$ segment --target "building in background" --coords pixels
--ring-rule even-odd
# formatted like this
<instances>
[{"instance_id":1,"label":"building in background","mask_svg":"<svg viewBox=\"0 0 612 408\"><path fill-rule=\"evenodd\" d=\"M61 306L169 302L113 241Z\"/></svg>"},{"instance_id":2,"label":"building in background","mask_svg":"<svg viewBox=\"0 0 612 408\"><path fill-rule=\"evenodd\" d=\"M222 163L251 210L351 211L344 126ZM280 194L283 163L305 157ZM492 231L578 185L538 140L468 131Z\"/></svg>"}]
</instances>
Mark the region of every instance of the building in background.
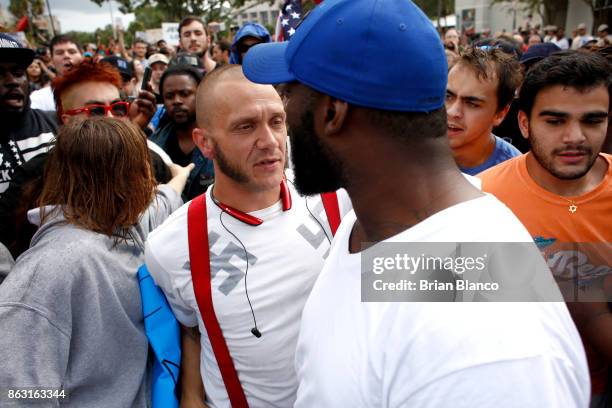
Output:
<instances>
[{"instance_id":1,"label":"building in background","mask_svg":"<svg viewBox=\"0 0 612 408\"><path fill-rule=\"evenodd\" d=\"M53 35L53 30L51 24L51 20L48 15L40 15L32 19L33 23L39 31L43 31L48 33L50 39ZM56 34L62 33L61 26L59 19L53 14L53 27Z\"/></svg>"},{"instance_id":2,"label":"building in background","mask_svg":"<svg viewBox=\"0 0 612 408\"><path fill-rule=\"evenodd\" d=\"M537 25L543 26L541 16L536 13L532 15L527 11L521 1L509 1L492 5L490 0L455 0L455 13L457 17L458 28L462 30L473 30L478 33L489 29L493 33L506 31L511 32L520 27L524 28L528 23L531 28ZM568 34L581 23L586 23L588 32L592 32L594 23L590 7L582 0L569 0L567 15L564 28Z\"/></svg>"},{"instance_id":3,"label":"building in background","mask_svg":"<svg viewBox=\"0 0 612 408\"><path fill-rule=\"evenodd\" d=\"M7 10L4 6L0 5L0 29L4 30L5 31L11 27L15 22L15 20L11 13Z\"/></svg>"},{"instance_id":4,"label":"building in background","mask_svg":"<svg viewBox=\"0 0 612 408\"><path fill-rule=\"evenodd\" d=\"M277 18L278 18L282 1L276 1L271 4L267 1L260 4L255 1L249 1L241 8L233 13L233 25L240 26L247 22L256 22L269 28L275 27Z\"/></svg>"}]
</instances>

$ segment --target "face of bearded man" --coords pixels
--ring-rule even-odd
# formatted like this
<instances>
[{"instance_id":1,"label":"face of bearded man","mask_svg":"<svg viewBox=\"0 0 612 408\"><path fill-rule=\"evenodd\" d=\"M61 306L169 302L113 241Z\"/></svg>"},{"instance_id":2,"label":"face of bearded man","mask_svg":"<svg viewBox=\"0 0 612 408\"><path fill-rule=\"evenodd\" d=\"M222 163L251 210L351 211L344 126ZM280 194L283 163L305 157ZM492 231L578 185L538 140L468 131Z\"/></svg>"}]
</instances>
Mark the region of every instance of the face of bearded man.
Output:
<instances>
[{"instance_id":1,"label":"face of bearded man","mask_svg":"<svg viewBox=\"0 0 612 408\"><path fill-rule=\"evenodd\" d=\"M314 123L314 108L316 101L316 96L314 93L301 99L299 94L288 98L286 107L287 113L289 138L291 147L291 156L294 168L296 189L303 195L311 195L326 192L332 192L346 185L342 170L342 163L338 161L333 153L316 134Z\"/></svg>"}]
</instances>

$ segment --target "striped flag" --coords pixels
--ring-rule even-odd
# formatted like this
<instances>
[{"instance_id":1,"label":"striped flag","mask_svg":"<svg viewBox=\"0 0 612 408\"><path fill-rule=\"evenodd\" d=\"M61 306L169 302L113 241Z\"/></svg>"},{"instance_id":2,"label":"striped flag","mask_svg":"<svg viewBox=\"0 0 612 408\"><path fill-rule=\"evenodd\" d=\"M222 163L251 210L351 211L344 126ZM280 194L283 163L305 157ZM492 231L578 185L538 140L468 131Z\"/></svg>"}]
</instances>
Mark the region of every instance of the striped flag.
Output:
<instances>
[{"instance_id":1,"label":"striped flag","mask_svg":"<svg viewBox=\"0 0 612 408\"><path fill-rule=\"evenodd\" d=\"M301 0L285 0L278 18L276 26L276 41L280 42L289 40L295 32L297 26L301 20L303 15L302 2ZM322 0L313 0L317 4L322 3Z\"/></svg>"}]
</instances>

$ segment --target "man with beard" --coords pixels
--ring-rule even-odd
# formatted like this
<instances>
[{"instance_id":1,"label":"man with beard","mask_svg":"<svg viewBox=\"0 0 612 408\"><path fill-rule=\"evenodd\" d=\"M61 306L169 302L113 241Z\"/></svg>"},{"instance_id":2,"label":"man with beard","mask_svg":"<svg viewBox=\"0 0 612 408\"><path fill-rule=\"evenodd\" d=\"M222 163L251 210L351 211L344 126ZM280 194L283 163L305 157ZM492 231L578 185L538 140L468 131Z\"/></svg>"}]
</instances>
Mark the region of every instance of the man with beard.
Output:
<instances>
[{"instance_id":1,"label":"man with beard","mask_svg":"<svg viewBox=\"0 0 612 408\"><path fill-rule=\"evenodd\" d=\"M121 77L118 70L108 63L94 63L88 59L54 81L55 100L58 107L58 119L62 124L92 116L111 116L124 120L128 120L142 128L148 123L154 111L153 95L145 91L139 92L139 97L131 105L120 98ZM38 195L42 189L44 169L49 156L48 151L52 146L53 136L51 132L47 144L31 152L27 162L16 168L8 189L0 200L0 241L4 243L16 257L29 247L30 239L35 231L35 227L27 222L26 211L37 206ZM165 162L170 163L170 159L161 148L152 142L148 141L154 175L159 183L165 183L171 178L171 172Z\"/></svg>"},{"instance_id":2,"label":"man with beard","mask_svg":"<svg viewBox=\"0 0 612 408\"><path fill-rule=\"evenodd\" d=\"M0 122L2 126L0 141L0 199L7 189L16 168L38 154L47 150L52 142L57 127L55 115L51 113L30 108L29 91L26 69L34 58L34 51L24 47L17 41L8 35L0 33Z\"/></svg>"},{"instance_id":3,"label":"man with beard","mask_svg":"<svg viewBox=\"0 0 612 408\"><path fill-rule=\"evenodd\" d=\"M273 86L252 84L243 76L240 66L228 65L210 73L199 87L197 95L197 128L193 131L194 140L200 150L215 163L215 183L206 193L180 208L172 217L149 237L146 250L146 264L157 284L163 289L178 320L184 326L183 335L182 376L184 406L234 406L264 406L291 407L296 397L297 384L294 368L295 347L302 308L330 247L332 232L321 197L303 197L297 194L291 182L285 179L286 130L283 103ZM196 255L205 252L210 276L197 284L199 270ZM238 390L229 386L225 370L229 365L235 368ZM345 212L350 204L345 196L338 204L337 216ZM193 226L193 211L206 219L202 228ZM227 346L226 360L217 355L219 342ZM219 330L213 330L211 319L216 318ZM197 234L208 238L200 245ZM207 287L210 291L208 297L200 294ZM205 307L214 301L214 311Z\"/></svg>"},{"instance_id":4,"label":"man with beard","mask_svg":"<svg viewBox=\"0 0 612 408\"><path fill-rule=\"evenodd\" d=\"M536 267L549 282L557 300L561 297L529 234L507 207L490 195L483 194L462 175L456 165L446 136L447 124L444 106L447 81L446 57L439 36L426 15L411 2L403 0L326 0L303 21L289 42L256 45L246 55L242 67L248 79L260 83L288 83L285 90L287 119L298 191L310 194L346 187L355 211L344 216L322 271L304 308L295 360L299 387L295 407L418 407L550 406L585 407L588 403L588 371L580 338L563 302L500 302L480 303L422 302L445 294L409 290L393 297L394 288L365 298L378 256L393 269L402 253L421 257L413 248L456 257L465 242L522 242L532 259L512 258L515 275ZM454 273L438 269L433 271L453 285ZM441 299L451 300L471 294L453 292ZM421 267L415 283L429 275ZM503 283L513 276L496 275ZM411 273L403 273L400 279L410 279Z\"/></svg>"},{"instance_id":5,"label":"man with beard","mask_svg":"<svg viewBox=\"0 0 612 408\"><path fill-rule=\"evenodd\" d=\"M522 134L531 142L531 151L482 173L483 190L491 192L508 206L524 224L542 251L568 302L568 306L585 344L591 374L592 394L592 407L603 407L612 402L608 380L612 356L612 315L606 300L612 298L612 189L612 156L600 152L605 139L610 109L611 65L600 55L575 52L567 55L552 56L535 65L528 73L521 89L519 103L519 123Z\"/></svg>"},{"instance_id":6,"label":"man with beard","mask_svg":"<svg viewBox=\"0 0 612 408\"><path fill-rule=\"evenodd\" d=\"M167 153L174 163L184 166L193 163L195 167L189 177L183 193L184 200L189 200L203 193L213 181L214 173L212 162L203 156L197 148L191 135L196 126L196 91L202 77L197 69L187 66L178 65L167 69L161 77L159 85L159 92L162 97L166 112L167 124L159 129L149 138Z\"/></svg>"},{"instance_id":7,"label":"man with beard","mask_svg":"<svg viewBox=\"0 0 612 408\"><path fill-rule=\"evenodd\" d=\"M202 61L206 73L212 72L215 68L217 64L208 53L210 43L210 39L205 24L200 18L193 16L187 16L179 23L179 39L181 50L198 56Z\"/></svg>"},{"instance_id":8,"label":"man with beard","mask_svg":"<svg viewBox=\"0 0 612 408\"><path fill-rule=\"evenodd\" d=\"M80 63L83 58L80 46L70 37L66 35L59 35L54 37L51 41L50 47L52 56L52 60L57 73L57 78L63 75L69 70ZM32 93L30 97L32 108L36 109L52 111L56 110L52 87L46 87Z\"/></svg>"},{"instance_id":9,"label":"man with beard","mask_svg":"<svg viewBox=\"0 0 612 408\"><path fill-rule=\"evenodd\" d=\"M132 59L140 62L145 68L149 65L146 57L148 44L142 39L137 38L133 43L132 50L133 54Z\"/></svg>"}]
</instances>

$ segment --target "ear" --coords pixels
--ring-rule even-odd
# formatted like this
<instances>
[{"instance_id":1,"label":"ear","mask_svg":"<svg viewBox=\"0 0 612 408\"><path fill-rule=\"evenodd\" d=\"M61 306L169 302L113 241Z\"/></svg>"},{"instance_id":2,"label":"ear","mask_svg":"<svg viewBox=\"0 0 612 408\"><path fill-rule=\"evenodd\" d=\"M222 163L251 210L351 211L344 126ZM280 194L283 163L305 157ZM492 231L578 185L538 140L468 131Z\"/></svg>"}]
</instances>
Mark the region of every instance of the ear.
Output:
<instances>
[{"instance_id":1,"label":"ear","mask_svg":"<svg viewBox=\"0 0 612 408\"><path fill-rule=\"evenodd\" d=\"M71 117L70 115L65 114L61 114L60 116L62 124L64 124L68 123Z\"/></svg>"},{"instance_id":2,"label":"ear","mask_svg":"<svg viewBox=\"0 0 612 408\"><path fill-rule=\"evenodd\" d=\"M519 111L518 116L518 124L523 137L526 139L529 139L529 119L527 115L524 111Z\"/></svg>"},{"instance_id":3,"label":"ear","mask_svg":"<svg viewBox=\"0 0 612 408\"><path fill-rule=\"evenodd\" d=\"M322 108L324 112L323 132L327 135L333 135L339 133L342 129L348 116L349 106L347 102L328 96L325 96Z\"/></svg>"},{"instance_id":4,"label":"ear","mask_svg":"<svg viewBox=\"0 0 612 408\"><path fill-rule=\"evenodd\" d=\"M195 128L192 132L192 139L196 145L200 150L205 157L211 160L215 159L215 153L214 144L211 138L209 133L204 129L200 128Z\"/></svg>"},{"instance_id":5,"label":"ear","mask_svg":"<svg viewBox=\"0 0 612 408\"><path fill-rule=\"evenodd\" d=\"M495 114L494 120L493 123L494 127L496 127L500 125L503 121L507 114L509 110L511 105L509 104L505 106L505 108Z\"/></svg>"}]
</instances>

